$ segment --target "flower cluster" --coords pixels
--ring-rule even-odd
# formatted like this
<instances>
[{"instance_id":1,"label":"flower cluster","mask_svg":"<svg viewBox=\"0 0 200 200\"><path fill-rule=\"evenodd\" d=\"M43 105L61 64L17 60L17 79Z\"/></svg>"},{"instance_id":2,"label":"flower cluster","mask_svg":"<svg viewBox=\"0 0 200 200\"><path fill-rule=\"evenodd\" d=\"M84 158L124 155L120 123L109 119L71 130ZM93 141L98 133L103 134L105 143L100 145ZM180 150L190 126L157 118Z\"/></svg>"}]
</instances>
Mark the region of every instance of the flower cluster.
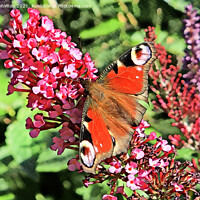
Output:
<instances>
[{"instance_id":1,"label":"flower cluster","mask_svg":"<svg viewBox=\"0 0 200 200\"><path fill-rule=\"evenodd\" d=\"M53 150L58 150L58 154L61 154L70 145L78 143L78 137L80 130L81 112L84 100L81 96L84 91L81 81L87 79L94 80L98 77L94 74L97 70L88 53L83 56L81 51L77 48L75 43L71 42L71 36L67 36L67 34L58 29L55 29L52 21L46 16L40 16L39 11L28 7L29 18L24 26L22 26L21 14L19 10L12 10L10 14L14 18L10 23L11 29L0 32L0 43L4 43L5 49L0 51L0 59L6 59L4 66L7 68L12 68L12 77L8 87L8 94L11 94L15 91L24 92L28 92L28 102L27 107L31 108L32 110L37 108L47 113L46 117L41 113L34 115L34 122L30 117L26 121L26 128L31 129L30 134L31 137L37 137L40 131L57 127L62 125L62 129L60 129L60 138L54 137L52 142L56 143L52 147Z\"/></svg>"},{"instance_id":2,"label":"flower cluster","mask_svg":"<svg viewBox=\"0 0 200 200\"><path fill-rule=\"evenodd\" d=\"M124 153L118 157L113 157L104 161L104 165L98 165L98 174L86 177L83 184L87 187L92 184L105 182L104 181L109 180L108 184L111 188L110 194L104 195L102 199L105 200L117 200L117 198L114 194L120 193L127 199L146 199L138 194L136 190L138 189L144 191L151 199L171 199L175 196L177 200L183 197L188 197L188 191L195 191L195 185L200 182L200 178L197 172L188 172L186 168L193 165L189 162L181 163L175 160L176 153L174 147L174 146L168 144L168 142L160 137L158 139L155 132L151 132L149 136L145 135L144 130L150 126L148 123L142 120L140 124L135 130L128 153ZM124 189L124 185L132 190L132 195L128 196ZM154 140L154 144L150 146L149 142ZM119 180L122 185L117 187Z\"/></svg>"},{"instance_id":3,"label":"flower cluster","mask_svg":"<svg viewBox=\"0 0 200 200\"><path fill-rule=\"evenodd\" d=\"M149 74L152 79L153 79L153 83L150 87L152 91L156 94L157 100L153 102L155 109L162 109L171 118L176 121L171 125L178 127L182 131L184 135L189 141L186 143L176 136L170 136L170 139L172 139L172 143L180 147L184 145L190 145L199 150L200 136L200 98L195 87L190 87L186 82L186 80L182 80L182 74L178 72L180 68L179 66L175 66L171 64L172 62L171 56L167 54L166 49L159 44L155 44L156 36L154 30L151 26L146 29L147 38L145 39L154 43L156 50L156 55L159 61L159 64L155 65L155 69L151 68Z\"/></svg>"},{"instance_id":4,"label":"flower cluster","mask_svg":"<svg viewBox=\"0 0 200 200\"><path fill-rule=\"evenodd\" d=\"M190 70L183 77L186 79L189 84L197 88L197 89L200 93L200 16L198 13L197 15L197 10L193 9L193 5L190 5L186 7L186 18L184 21L184 26L185 24L184 31L183 31L187 47L185 51L185 56L183 61L184 65L183 67Z\"/></svg>"}]
</instances>

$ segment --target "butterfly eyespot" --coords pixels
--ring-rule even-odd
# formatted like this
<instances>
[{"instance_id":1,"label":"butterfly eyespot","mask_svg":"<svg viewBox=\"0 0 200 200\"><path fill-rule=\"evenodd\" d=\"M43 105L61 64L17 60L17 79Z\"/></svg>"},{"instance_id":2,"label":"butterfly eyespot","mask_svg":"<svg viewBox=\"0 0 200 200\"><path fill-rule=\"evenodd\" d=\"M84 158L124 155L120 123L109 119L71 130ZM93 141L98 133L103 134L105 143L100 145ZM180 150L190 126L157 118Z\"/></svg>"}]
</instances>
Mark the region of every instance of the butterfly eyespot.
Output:
<instances>
[{"instance_id":1,"label":"butterfly eyespot","mask_svg":"<svg viewBox=\"0 0 200 200\"><path fill-rule=\"evenodd\" d=\"M150 50L149 46L145 45L141 45L138 47L133 47L132 50L131 54L131 58L135 65L143 65L148 62L148 61L151 57L151 48Z\"/></svg>"},{"instance_id":2,"label":"butterfly eyespot","mask_svg":"<svg viewBox=\"0 0 200 200\"><path fill-rule=\"evenodd\" d=\"M94 163L96 156L95 151L93 146L89 141L85 140L83 140L80 144L80 154L81 160L84 165L89 168L93 166L94 164Z\"/></svg>"}]
</instances>

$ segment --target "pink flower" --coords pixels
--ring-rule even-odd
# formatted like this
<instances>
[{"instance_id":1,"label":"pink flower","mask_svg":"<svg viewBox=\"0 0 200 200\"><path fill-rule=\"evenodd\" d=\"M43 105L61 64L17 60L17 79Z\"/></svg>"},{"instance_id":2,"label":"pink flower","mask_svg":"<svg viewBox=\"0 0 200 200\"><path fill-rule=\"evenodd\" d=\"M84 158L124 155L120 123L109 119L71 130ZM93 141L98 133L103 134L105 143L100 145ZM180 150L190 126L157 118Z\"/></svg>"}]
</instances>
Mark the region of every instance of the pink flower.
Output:
<instances>
[{"instance_id":1,"label":"pink flower","mask_svg":"<svg viewBox=\"0 0 200 200\"><path fill-rule=\"evenodd\" d=\"M45 122L43 118L43 114L36 114L34 117L35 121L33 123L36 128L40 128L40 127L44 126Z\"/></svg>"},{"instance_id":2,"label":"pink flower","mask_svg":"<svg viewBox=\"0 0 200 200\"><path fill-rule=\"evenodd\" d=\"M139 126L135 129L138 134L139 138L140 136L141 138L145 136L144 131L145 129L142 127Z\"/></svg>"},{"instance_id":3,"label":"pink flower","mask_svg":"<svg viewBox=\"0 0 200 200\"><path fill-rule=\"evenodd\" d=\"M129 176L128 174L128 180L126 184L127 187L131 188L131 190L141 189L140 188L140 187L136 185L137 180L136 179L134 175L130 174Z\"/></svg>"},{"instance_id":4,"label":"pink flower","mask_svg":"<svg viewBox=\"0 0 200 200\"><path fill-rule=\"evenodd\" d=\"M68 94L68 95L71 99L75 99L79 96L78 91L77 89L73 89L75 90L71 90Z\"/></svg>"},{"instance_id":5,"label":"pink flower","mask_svg":"<svg viewBox=\"0 0 200 200\"><path fill-rule=\"evenodd\" d=\"M135 155L136 159L140 159L144 157L144 153L141 149L135 148L131 153L131 155Z\"/></svg>"},{"instance_id":6,"label":"pink flower","mask_svg":"<svg viewBox=\"0 0 200 200\"><path fill-rule=\"evenodd\" d=\"M157 136L156 132L151 132L149 136L149 140L153 140L157 138Z\"/></svg>"},{"instance_id":7,"label":"pink flower","mask_svg":"<svg viewBox=\"0 0 200 200\"><path fill-rule=\"evenodd\" d=\"M68 128L69 124L70 123L67 122L63 123L63 128L59 130L60 135L65 141L70 140L68 141L73 142L77 139L74 137L74 132L69 127Z\"/></svg>"},{"instance_id":8,"label":"pink flower","mask_svg":"<svg viewBox=\"0 0 200 200\"><path fill-rule=\"evenodd\" d=\"M55 151L58 150L57 154L59 155L62 154L65 148L64 147L64 140L62 138L54 137L53 139L53 143L55 144L51 145L51 149Z\"/></svg>"},{"instance_id":9,"label":"pink flower","mask_svg":"<svg viewBox=\"0 0 200 200\"><path fill-rule=\"evenodd\" d=\"M54 111L49 111L49 116L52 118L56 118L58 116L63 114L63 110L60 105L54 105L53 107Z\"/></svg>"},{"instance_id":10,"label":"pink flower","mask_svg":"<svg viewBox=\"0 0 200 200\"><path fill-rule=\"evenodd\" d=\"M166 140L162 140L158 142L157 143L156 145L157 147L161 145L161 149L166 152L170 152L168 151L172 150L172 146L170 145L168 145L168 141Z\"/></svg>"},{"instance_id":11,"label":"pink flower","mask_svg":"<svg viewBox=\"0 0 200 200\"><path fill-rule=\"evenodd\" d=\"M35 138L39 135L40 131L40 129L34 129L29 132L30 137Z\"/></svg>"},{"instance_id":12,"label":"pink flower","mask_svg":"<svg viewBox=\"0 0 200 200\"><path fill-rule=\"evenodd\" d=\"M47 36L43 33L42 33L38 36L39 35L35 35L35 37L36 41L40 43L41 44L42 44L48 41L49 40L48 36Z\"/></svg>"},{"instance_id":13,"label":"pink flower","mask_svg":"<svg viewBox=\"0 0 200 200\"><path fill-rule=\"evenodd\" d=\"M69 113L70 117L70 121L71 120L73 124L79 124L81 122L82 112L80 109L76 108L75 108Z\"/></svg>"},{"instance_id":14,"label":"pink flower","mask_svg":"<svg viewBox=\"0 0 200 200\"><path fill-rule=\"evenodd\" d=\"M50 20L47 16L43 16L45 17L42 17L42 28L43 26L46 30L47 31L53 30L54 28L54 26L52 20Z\"/></svg>"},{"instance_id":15,"label":"pink flower","mask_svg":"<svg viewBox=\"0 0 200 200\"><path fill-rule=\"evenodd\" d=\"M166 162L162 159L160 159L160 162L159 167L163 168L169 165L169 162L167 160Z\"/></svg>"},{"instance_id":16,"label":"pink flower","mask_svg":"<svg viewBox=\"0 0 200 200\"><path fill-rule=\"evenodd\" d=\"M16 18L18 19L21 15L20 11L17 9L13 9L10 13L11 17Z\"/></svg>"},{"instance_id":17,"label":"pink flower","mask_svg":"<svg viewBox=\"0 0 200 200\"><path fill-rule=\"evenodd\" d=\"M111 167L109 167L109 172L117 174L117 173L121 172L122 168L119 162L112 162L110 163Z\"/></svg>"},{"instance_id":18,"label":"pink flower","mask_svg":"<svg viewBox=\"0 0 200 200\"><path fill-rule=\"evenodd\" d=\"M83 59L84 63L84 67L83 70L84 68L88 69L87 73L87 77L88 75L90 79L91 78L95 80L97 77L97 76L93 74L98 72L99 71L95 68L94 63L91 58L88 52L87 52L84 57ZM84 73L85 73L85 71L84 69L81 73L81 74Z\"/></svg>"},{"instance_id":19,"label":"pink flower","mask_svg":"<svg viewBox=\"0 0 200 200\"><path fill-rule=\"evenodd\" d=\"M51 70L52 73L56 79L60 79L60 78L65 76L64 72L61 72L59 67L53 67Z\"/></svg>"},{"instance_id":20,"label":"pink flower","mask_svg":"<svg viewBox=\"0 0 200 200\"><path fill-rule=\"evenodd\" d=\"M162 140L161 142L161 146L163 151L168 152L172 149L171 145L166 145L169 143L165 140Z\"/></svg>"},{"instance_id":21,"label":"pink flower","mask_svg":"<svg viewBox=\"0 0 200 200\"><path fill-rule=\"evenodd\" d=\"M30 8L27 9L27 10L29 14L30 18L35 18L33 19L39 20L40 18L39 14L40 14L38 10Z\"/></svg>"},{"instance_id":22,"label":"pink flower","mask_svg":"<svg viewBox=\"0 0 200 200\"><path fill-rule=\"evenodd\" d=\"M27 43L27 46L31 49L37 47L37 42L34 38L30 38Z\"/></svg>"},{"instance_id":23,"label":"pink flower","mask_svg":"<svg viewBox=\"0 0 200 200\"><path fill-rule=\"evenodd\" d=\"M61 46L64 48L62 49L69 50L70 50L71 46L66 40L63 40L61 44Z\"/></svg>"},{"instance_id":24,"label":"pink flower","mask_svg":"<svg viewBox=\"0 0 200 200\"><path fill-rule=\"evenodd\" d=\"M27 44L27 40L24 40L25 36L22 34L18 34L17 36L16 34L16 39L13 40L13 47L16 48L25 48Z\"/></svg>"},{"instance_id":25,"label":"pink flower","mask_svg":"<svg viewBox=\"0 0 200 200\"><path fill-rule=\"evenodd\" d=\"M82 54L78 48L72 48L70 49L70 53L76 60L80 60L82 58Z\"/></svg>"},{"instance_id":26,"label":"pink flower","mask_svg":"<svg viewBox=\"0 0 200 200\"><path fill-rule=\"evenodd\" d=\"M53 64L57 62L58 61L58 57L56 53L54 53L56 52L52 53L46 57L44 59L45 62L49 61L52 65Z\"/></svg>"},{"instance_id":27,"label":"pink flower","mask_svg":"<svg viewBox=\"0 0 200 200\"><path fill-rule=\"evenodd\" d=\"M159 166L159 160L161 159L154 159L154 160L150 158L149 161L149 166L153 167L154 168L158 166Z\"/></svg>"},{"instance_id":28,"label":"pink flower","mask_svg":"<svg viewBox=\"0 0 200 200\"><path fill-rule=\"evenodd\" d=\"M127 163L125 169L127 173L135 175L136 173L137 175L138 170L134 169L135 167L136 169L137 165L136 163L131 161L130 163Z\"/></svg>"},{"instance_id":29,"label":"pink flower","mask_svg":"<svg viewBox=\"0 0 200 200\"><path fill-rule=\"evenodd\" d=\"M81 165L76 158L74 158L68 161L68 170L73 171L77 170L75 169L80 170L81 169Z\"/></svg>"},{"instance_id":30,"label":"pink flower","mask_svg":"<svg viewBox=\"0 0 200 200\"><path fill-rule=\"evenodd\" d=\"M139 177L146 178L148 181L148 176L147 178L148 174L153 170L147 170L149 171L142 169L140 171L139 169L138 176Z\"/></svg>"},{"instance_id":31,"label":"pink flower","mask_svg":"<svg viewBox=\"0 0 200 200\"><path fill-rule=\"evenodd\" d=\"M139 126L146 128L150 127L150 125L146 120L145 122L142 118L142 121L141 121Z\"/></svg>"},{"instance_id":32,"label":"pink flower","mask_svg":"<svg viewBox=\"0 0 200 200\"><path fill-rule=\"evenodd\" d=\"M116 193L119 193L124 194L124 186L119 186L121 187L117 187Z\"/></svg>"},{"instance_id":33,"label":"pink flower","mask_svg":"<svg viewBox=\"0 0 200 200\"><path fill-rule=\"evenodd\" d=\"M116 197L112 195L105 194L104 196L103 194L102 200L117 200L117 197Z\"/></svg>"},{"instance_id":34,"label":"pink flower","mask_svg":"<svg viewBox=\"0 0 200 200\"><path fill-rule=\"evenodd\" d=\"M74 64L69 64L69 65L64 67L64 72L67 77L70 77L74 79L75 78L78 76L77 70L75 68Z\"/></svg>"},{"instance_id":35,"label":"pink flower","mask_svg":"<svg viewBox=\"0 0 200 200\"><path fill-rule=\"evenodd\" d=\"M44 94L44 97L48 98L51 99L49 98L54 98L55 96L53 88L54 87L48 86Z\"/></svg>"},{"instance_id":36,"label":"pink flower","mask_svg":"<svg viewBox=\"0 0 200 200\"><path fill-rule=\"evenodd\" d=\"M37 82L37 86L32 87L33 93L36 94L42 93L43 95L46 91L47 87L46 81L42 80L40 80Z\"/></svg>"},{"instance_id":37,"label":"pink flower","mask_svg":"<svg viewBox=\"0 0 200 200\"><path fill-rule=\"evenodd\" d=\"M173 184L175 191L183 191L184 190L184 186L183 185L179 185L176 183Z\"/></svg>"},{"instance_id":38,"label":"pink flower","mask_svg":"<svg viewBox=\"0 0 200 200\"><path fill-rule=\"evenodd\" d=\"M68 96L68 92L67 87L63 85L64 86L60 86L60 89L56 94L57 97L64 102L64 101L67 97Z\"/></svg>"},{"instance_id":39,"label":"pink flower","mask_svg":"<svg viewBox=\"0 0 200 200\"><path fill-rule=\"evenodd\" d=\"M4 67L6 68L10 68L14 67L14 65L12 61L13 60L6 60L4 63Z\"/></svg>"},{"instance_id":40,"label":"pink flower","mask_svg":"<svg viewBox=\"0 0 200 200\"><path fill-rule=\"evenodd\" d=\"M46 58L46 53L47 53L45 49L45 48L40 46L38 50L35 48L33 48L32 53L36 58L38 60L42 60L45 56Z\"/></svg>"},{"instance_id":41,"label":"pink flower","mask_svg":"<svg viewBox=\"0 0 200 200\"><path fill-rule=\"evenodd\" d=\"M56 80L55 76L50 72L49 73L48 72L44 78L43 77L44 82L45 80L48 86L52 86L53 89L56 89L57 88L57 84L58 82Z\"/></svg>"}]
</instances>

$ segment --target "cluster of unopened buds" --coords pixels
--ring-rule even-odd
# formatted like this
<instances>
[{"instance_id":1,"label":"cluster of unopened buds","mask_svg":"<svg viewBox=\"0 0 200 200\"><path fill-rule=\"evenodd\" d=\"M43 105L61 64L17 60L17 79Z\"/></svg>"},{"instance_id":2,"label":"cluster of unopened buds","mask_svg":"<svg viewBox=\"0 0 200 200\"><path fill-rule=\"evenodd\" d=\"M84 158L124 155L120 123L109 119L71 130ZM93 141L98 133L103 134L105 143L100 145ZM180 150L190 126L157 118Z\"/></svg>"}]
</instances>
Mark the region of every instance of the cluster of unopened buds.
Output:
<instances>
[{"instance_id":1,"label":"cluster of unopened buds","mask_svg":"<svg viewBox=\"0 0 200 200\"><path fill-rule=\"evenodd\" d=\"M184 80L182 75L179 71L180 67L172 64L172 60L171 56L167 54L166 48L160 45L155 43L156 37L155 31L153 27L149 27L146 30L146 40L154 43L156 50L156 55L159 61L159 64L156 64L154 69L151 67L149 74L153 80L153 83L150 87L152 91L156 94L157 100L153 101L154 107L159 110L159 109L165 112L170 118L175 119L171 126L175 126L180 129L186 138L188 142L181 140L179 136L170 136L170 138L175 145L180 148L184 145L199 150L200 145L200 96L198 92L198 86L190 85L187 79ZM192 68L196 69L195 64Z\"/></svg>"},{"instance_id":2,"label":"cluster of unopened buds","mask_svg":"<svg viewBox=\"0 0 200 200\"><path fill-rule=\"evenodd\" d=\"M97 76L95 74L97 71L88 53L83 56L82 52L77 48L75 43L71 42L71 37L59 29L55 29L52 20L45 16L41 17L38 11L31 8L28 9L29 17L25 26L22 26L21 14L19 10L12 10L10 15L14 18L10 23L11 29L0 32L0 43L4 44L5 49L0 51L0 59L6 59L4 66L7 68L12 68L12 77L8 87L8 94L12 94L15 91L28 93L28 102L27 107L33 110L37 108L44 113L39 113L34 116L34 121L29 117L26 122L26 128L31 129L30 134L31 137L37 137L41 131L62 126L59 132L61 137L54 137L51 149L57 151L57 154L62 154L66 148L78 150L81 118L82 109L84 101L84 89L81 83L84 79L96 80ZM135 190L143 190L150 197L163 198L168 199L172 197L178 198L182 196L187 197L190 190L195 192L195 186L200 180L197 173L184 170L192 163L181 163L174 160L176 153L174 147L169 145L167 141L157 137L154 131L148 137L144 132L150 125L143 120L140 125L135 130L128 152L105 160L98 166L96 175L92 174L85 178L84 185L87 187L92 184L104 182L108 180L111 191L109 195L104 195L102 199L118 199L113 193L121 193L125 198L138 199L141 197ZM83 171L77 157L68 161L68 169L72 171L76 170ZM126 186L132 191L131 197L125 193L124 186L116 187L119 180L123 181ZM154 145L148 143L154 141Z\"/></svg>"}]
</instances>

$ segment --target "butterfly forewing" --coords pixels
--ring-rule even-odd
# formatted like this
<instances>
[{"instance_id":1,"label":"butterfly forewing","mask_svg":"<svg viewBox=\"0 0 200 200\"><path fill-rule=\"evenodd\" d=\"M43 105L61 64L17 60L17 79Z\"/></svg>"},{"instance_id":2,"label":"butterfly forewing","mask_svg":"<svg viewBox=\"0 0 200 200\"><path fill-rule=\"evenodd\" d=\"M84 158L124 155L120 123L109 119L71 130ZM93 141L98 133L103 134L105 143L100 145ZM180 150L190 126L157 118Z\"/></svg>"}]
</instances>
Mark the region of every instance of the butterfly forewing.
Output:
<instances>
[{"instance_id":1,"label":"butterfly forewing","mask_svg":"<svg viewBox=\"0 0 200 200\"><path fill-rule=\"evenodd\" d=\"M148 84L148 73L150 66L153 62L155 59L155 53L153 45L150 43L143 43L139 45L138 45L125 53L114 63L109 66L108 68L103 71L98 80L98 82L104 81L106 85L114 90L115 90L122 93L133 94L140 94L147 90Z\"/></svg>"},{"instance_id":2,"label":"butterfly forewing","mask_svg":"<svg viewBox=\"0 0 200 200\"><path fill-rule=\"evenodd\" d=\"M101 161L113 155L116 155L127 150L133 131L132 127L139 124L146 110L138 101L139 100L147 101L148 95L147 91L148 87L148 73L150 66L155 59L155 54L153 45L150 43L143 43L134 47L121 56L120 55L119 59L107 67L102 73L95 83L91 83L87 86L88 90L88 95L83 110L81 130L80 145L80 157L84 171L94 173L97 166Z\"/></svg>"},{"instance_id":3,"label":"butterfly forewing","mask_svg":"<svg viewBox=\"0 0 200 200\"><path fill-rule=\"evenodd\" d=\"M95 173L95 171L97 164L107 157L109 157L112 155L113 143L111 136L108 130L102 115L95 105L91 105L96 102L91 102L92 99L88 96L87 99L83 109L82 122L81 128L80 149L80 156L83 168L85 172L88 172Z\"/></svg>"}]
</instances>

